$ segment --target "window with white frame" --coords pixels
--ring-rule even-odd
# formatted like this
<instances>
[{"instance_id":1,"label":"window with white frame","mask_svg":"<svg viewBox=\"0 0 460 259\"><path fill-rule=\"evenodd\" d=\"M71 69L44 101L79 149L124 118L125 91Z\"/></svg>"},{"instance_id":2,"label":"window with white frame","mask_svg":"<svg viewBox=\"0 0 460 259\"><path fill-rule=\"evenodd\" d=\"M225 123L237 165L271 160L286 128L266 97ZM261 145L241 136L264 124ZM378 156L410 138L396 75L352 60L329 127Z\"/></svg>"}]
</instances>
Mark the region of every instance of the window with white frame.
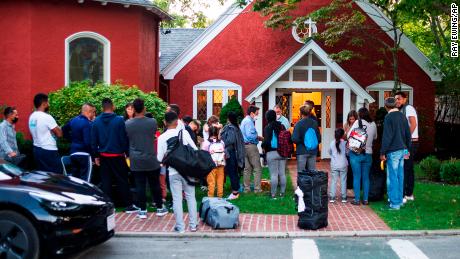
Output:
<instances>
[{"instance_id":1,"label":"window with white frame","mask_svg":"<svg viewBox=\"0 0 460 259\"><path fill-rule=\"evenodd\" d=\"M79 32L68 37L65 41L65 83L67 86L70 82L77 81L83 81L87 80L94 84L98 82L110 82L110 43L106 38L99 34L92 32Z\"/></svg>"},{"instance_id":2,"label":"window with white frame","mask_svg":"<svg viewBox=\"0 0 460 259\"><path fill-rule=\"evenodd\" d=\"M369 110L371 114L375 114L375 113L379 108L384 107L384 100L392 95L392 91L394 86L394 81L383 81L374 84L366 88L367 92L371 95L375 102L369 104ZM401 91L405 92L408 98L408 103L413 105L413 88L405 84L401 84Z\"/></svg>"},{"instance_id":3,"label":"window with white frame","mask_svg":"<svg viewBox=\"0 0 460 259\"><path fill-rule=\"evenodd\" d=\"M193 87L193 117L202 120L207 120L210 116L215 115L219 115L222 108L231 98L235 98L241 103L242 94L242 90L240 85L224 80L210 80L205 82L198 84Z\"/></svg>"},{"instance_id":4,"label":"window with white frame","mask_svg":"<svg viewBox=\"0 0 460 259\"><path fill-rule=\"evenodd\" d=\"M277 81L286 81L315 82L342 82L320 58L317 54L311 51L304 56L292 67L283 75Z\"/></svg>"}]
</instances>

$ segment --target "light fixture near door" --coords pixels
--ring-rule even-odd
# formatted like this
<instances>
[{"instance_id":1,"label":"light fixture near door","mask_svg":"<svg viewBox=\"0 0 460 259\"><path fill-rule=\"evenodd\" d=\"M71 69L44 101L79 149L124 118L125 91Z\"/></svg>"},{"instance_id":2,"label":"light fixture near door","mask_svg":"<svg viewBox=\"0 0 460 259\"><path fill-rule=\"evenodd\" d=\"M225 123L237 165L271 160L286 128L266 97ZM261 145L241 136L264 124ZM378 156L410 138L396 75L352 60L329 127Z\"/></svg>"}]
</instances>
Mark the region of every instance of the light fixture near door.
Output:
<instances>
[{"instance_id":1,"label":"light fixture near door","mask_svg":"<svg viewBox=\"0 0 460 259\"><path fill-rule=\"evenodd\" d=\"M317 33L317 29L316 22L314 21L310 18L308 18L308 19L298 25L294 25L292 29L292 34L295 40L300 43L304 44L307 40Z\"/></svg>"}]
</instances>

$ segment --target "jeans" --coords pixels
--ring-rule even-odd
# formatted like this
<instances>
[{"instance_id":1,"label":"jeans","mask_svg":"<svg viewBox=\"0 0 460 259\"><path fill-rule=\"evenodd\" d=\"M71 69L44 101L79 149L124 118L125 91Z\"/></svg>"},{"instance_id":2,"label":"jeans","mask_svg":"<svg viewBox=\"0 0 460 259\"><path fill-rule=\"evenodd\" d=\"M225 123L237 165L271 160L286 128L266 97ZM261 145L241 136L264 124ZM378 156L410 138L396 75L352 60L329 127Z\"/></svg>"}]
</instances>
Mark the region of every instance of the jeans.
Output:
<instances>
[{"instance_id":1,"label":"jeans","mask_svg":"<svg viewBox=\"0 0 460 259\"><path fill-rule=\"evenodd\" d=\"M409 159L405 160L404 163L404 195L408 196L412 196L413 194L415 180L414 179L414 159L419 146L419 142L412 142L410 150L410 154Z\"/></svg>"},{"instance_id":2,"label":"jeans","mask_svg":"<svg viewBox=\"0 0 460 259\"><path fill-rule=\"evenodd\" d=\"M341 198L345 200L346 200L347 196L346 189L347 191L347 175L348 167L344 167L346 168L336 169L332 169L331 172L331 176L332 178L330 184L330 193L329 195L331 199L335 199L336 197L336 188L337 178L340 177L341 193Z\"/></svg>"},{"instance_id":3,"label":"jeans","mask_svg":"<svg viewBox=\"0 0 460 259\"><path fill-rule=\"evenodd\" d=\"M152 194L152 198L157 208L162 208L163 204L162 199L160 183L160 169L150 171L134 171L132 172L134 176L136 185L137 194L138 202L137 206L142 210L146 210L146 205L147 201L146 194L146 186L148 182Z\"/></svg>"},{"instance_id":4,"label":"jeans","mask_svg":"<svg viewBox=\"0 0 460 259\"><path fill-rule=\"evenodd\" d=\"M388 182L387 182L388 196L390 200L390 207L395 208L399 208L403 203L403 197L404 175L404 150L399 150L386 154Z\"/></svg>"},{"instance_id":5,"label":"jeans","mask_svg":"<svg viewBox=\"0 0 460 259\"><path fill-rule=\"evenodd\" d=\"M91 157L88 155L71 155L70 157L72 166L71 171L72 176L76 177L89 182L90 181L89 177L92 169L92 164Z\"/></svg>"},{"instance_id":6,"label":"jeans","mask_svg":"<svg viewBox=\"0 0 460 259\"><path fill-rule=\"evenodd\" d=\"M234 193L238 193L240 188L240 178L237 160L236 156L236 152L233 148L232 150L228 150L229 156L230 157L226 159L226 164L224 169L227 176L229 176L231 184L231 188Z\"/></svg>"},{"instance_id":7,"label":"jeans","mask_svg":"<svg viewBox=\"0 0 460 259\"><path fill-rule=\"evenodd\" d=\"M176 222L175 228L179 231L185 230L185 225L183 217L183 205L182 207L183 199L183 192L184 192L187 203L190 221L189 226L192 228L197 226L197 204L195 196L195 187L188 184L186 180L179 174L169 175L169 179L170 187L173 199L173 209Z\"/></svg>"},{"instance_id":8,"label":"jeans","mask_svg":"<svg viewBox=\"0 0 460 259\"><path fill-rule=\"evenodd\" d=\"M358 154L354 152L350 152L350 161L353 173L353 184L355 197L355 201L360 202L361 179L362 177L363 189L363 200L368 202L369 185L370 187L369 175L372 163L372 154Z\"/></svg>"},{"instance_id":9,"label":"jeans","mask_svg":"<svg viewBox=\"0 0 460 259\"><path fill-rule=\"evenodd\" d=\"M255 144L249 144L245 146L245 165L243 177L244 189L248 193L250 190L250 180L253 170L254 172L254 192L261 192L261 178L262 166L261 166L259 150Z\"/></svg>"},{"instance_id":10,"label":"jeans","mask_svg":"<svg viewBox=\"0 0 460 259\"><path fill-rule=\"evenodd\" d=\"M298 172L300 172L304 170L316 170L316 154L305 154L299 155L298 153L297 158L297 168Z\"/></svg>"},{"instance_id":11,"label":"jeans","mask_svg":"<svg viewBox=\"0 0 460 259\"><path fill-rule=\"evenodd\" d=\"M219 166L215 168L208 174L207 178L208 192L208 197L214 197L215 191L216 185L217 187L217 197L221 198L223 197L224 181L225 177L224 172L224 166Z\"/></svg>"},{"instance_id":12,"label":"jeans","mask_svg":"<svg viewBox=\"0 0 460 259\"><path fill-rule=\"evenodd\" d=\"M117 191L125 207L132 205L132 194L130 190L128 179L128 173L129 169L127 165L126 160L124 156L112 157L106 157L100 156L100 162L101 188L103 192L113 199L112 196L112 177L115 178L118 190Z\"/></svg>"},{"instance_id":13,"label":"jeans","mask_svg":"<svg viewBox=\"0 0 460 259\"><path fill-rule=\"evenodd\" d=\"M56 173L61 174L63 173L63 167L60 159L61 159L59 154L57 150L48 150L38 147L34 146L33 149L33 153L35 162L38 170Z\"/></svg>"},{"instance_id":14,"label":"jeans","mask_svg":"<svg viewBox=\"0 0 460 259\"><path fill-rule=\"evenodd\" d=\"M271 195L275 197L278 185L278 180L279 178L280 189L280 193L284 194L285 193L286 185L286 159L280 156L278 152L275 150L276 151L271 151L267 153L267 161L270 174L271 188Z\"/></svg>"}]
</instances>

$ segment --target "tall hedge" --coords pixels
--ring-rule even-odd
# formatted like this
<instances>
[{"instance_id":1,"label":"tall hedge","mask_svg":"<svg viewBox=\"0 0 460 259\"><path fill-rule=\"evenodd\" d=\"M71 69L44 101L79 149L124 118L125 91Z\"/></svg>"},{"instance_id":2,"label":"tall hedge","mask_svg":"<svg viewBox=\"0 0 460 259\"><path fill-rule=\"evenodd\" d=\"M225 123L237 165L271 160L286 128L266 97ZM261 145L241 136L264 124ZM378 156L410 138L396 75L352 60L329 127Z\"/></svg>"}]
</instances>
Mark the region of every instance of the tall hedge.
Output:
<instances>
[{"instance_id":1,"label":"tall hedge","mask_svg":"<svg viewBox=\"0 0 460 259\"><path fill-rule=\"evenodd\" d=\"M135 86L130 86L119 84L107 85L109 84L98 84L91 86L89 82L84 81L82 82L74 82L69 85L49 94L50 110L51 115L55 118L58 124L62 125L69 121L72 118L80 113L81 107L84 103L90 103L96 106L97 113L101 113L101 103L103 98L111 98L114 103L116 109L115 112L120 115L122 115L124 111L124 106L138 97L144 99L147 111L152 113L156 120L160 122L163 121L164 114L167 104L158 96L156 92L152 92L146 93L142 91Z\"/></svg>"},{"instance_id":2,"label":"tall hedge","mask_svg":"<svg viewBox=\"0 0 460 259\"><path fill-rule=\"evenodd\" d=\"M238 116L238 122L241 122L242 118L243 120L244 115L242 107L235 96L233 96L227 103L227 104L222 107L220 114L220 123L222 124L226 124L227 122L227 115L230 111L234 111Z\"/></svg>"}]
</instances>

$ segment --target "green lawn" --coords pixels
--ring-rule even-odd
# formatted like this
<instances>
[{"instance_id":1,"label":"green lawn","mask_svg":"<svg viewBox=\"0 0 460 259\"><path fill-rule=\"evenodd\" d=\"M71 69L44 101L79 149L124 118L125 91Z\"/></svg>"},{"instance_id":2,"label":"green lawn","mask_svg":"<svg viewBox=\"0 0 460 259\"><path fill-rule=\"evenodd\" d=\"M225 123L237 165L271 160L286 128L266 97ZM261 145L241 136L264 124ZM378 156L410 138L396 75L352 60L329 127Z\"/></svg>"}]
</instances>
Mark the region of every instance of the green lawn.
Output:
<instances>
[{"instance_id":1,"label":"green lawn","mask_svg":"<svg viewBox=\"0 0 460 259\"><path fill-rule=\"evenodd\" d=\"M370 207L384 220L391 229L396 230L412 230L435 229L455 229L460 228L460 186L456 186L433 183L426 183L416 182L415 191L414 190L415 201L410 201L398 211L390 211L386 209L387 201L375 202L370 203Z\"/></svg>"},{"instance_id":2,"label":"green lawn","mask_svg":"<svg viewBox=\"0 0 460 259\"><path fill-rule=\"evenodd\" d=\"M244 193L240 193L240 197L235 200L230 201L239 207L241 213L250 213L273 214L296 214L295 205L293 198L294 190L292 184L291 178L287 170L286 172L287 180L286 195L282 198L278 197L276 200L272 200L269 192L263 192L259 194L251 193L246 194ZM203 197L207 196L207 192L203 192L197 186L196 193L196 198L199 206ZM224 189L224 198L228 196L231 192L230 184L230 180L228 177ZM270 179L269 174L268 168L263 168L262 179Z\"/></svg>"}]
</instances>

